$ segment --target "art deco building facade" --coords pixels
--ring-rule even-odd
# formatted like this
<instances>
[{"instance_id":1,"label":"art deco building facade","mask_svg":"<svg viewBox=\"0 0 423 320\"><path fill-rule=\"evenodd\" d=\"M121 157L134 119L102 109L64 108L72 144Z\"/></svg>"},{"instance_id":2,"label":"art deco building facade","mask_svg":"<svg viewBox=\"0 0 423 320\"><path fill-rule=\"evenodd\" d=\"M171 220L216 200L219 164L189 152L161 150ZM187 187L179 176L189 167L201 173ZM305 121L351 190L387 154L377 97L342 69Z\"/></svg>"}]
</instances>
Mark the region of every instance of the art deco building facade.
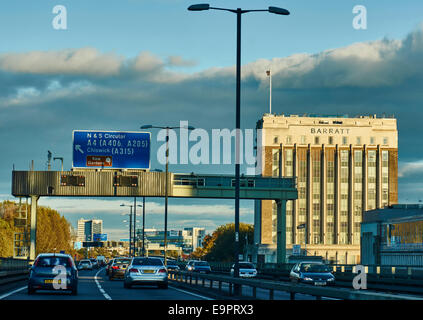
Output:
<instances>
[{"instance_id":1,"label":"art deco building facade","mask_svg":"<svg viewBox=\"0 0 423 320\"><path fill-rule=\"evenodd\" d=\"M362 116L355 118L324 116L290 116L266 114L257 123L257 130L262 129L257 142L261 147L261 175L266 176L297 176L298 200L287 202L286 217L286 237L288 253L293 244L300 244L303 250L305 241L308 255L321 255L323 258L341 263L360 263L360 224L362 220L363 211L380 208L397 203L398 197L397 186L398 164L398 140L396 118L378 118L374 116ZM272 249L276 242L276 209L274 201L256 201L255 216L255 242L262 246L260 261L272 262ZM306 228L296 228L305 224Z\"/></svg>"}]
</instances>

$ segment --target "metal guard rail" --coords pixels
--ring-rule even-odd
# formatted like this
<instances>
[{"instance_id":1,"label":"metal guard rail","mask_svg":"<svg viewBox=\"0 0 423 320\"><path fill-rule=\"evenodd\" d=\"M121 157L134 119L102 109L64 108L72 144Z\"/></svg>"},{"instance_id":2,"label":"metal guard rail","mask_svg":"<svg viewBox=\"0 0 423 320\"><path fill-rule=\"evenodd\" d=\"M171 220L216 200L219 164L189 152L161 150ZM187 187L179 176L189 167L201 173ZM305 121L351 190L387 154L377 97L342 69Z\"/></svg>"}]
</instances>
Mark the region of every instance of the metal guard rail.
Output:
<instances>
[{"instance_id":1,"label":"metal guard rail","mask_svg":"<svg viewBox=\"0 0 423 320\"><path fill-rule=\"evenodd\" d=\"M319 287L304 285L299 285L291 283L280 283L268 282L257 279L243 279L226 276L194 273L190 272L169 270L169 279L178 282L183 282L192 285L193 278L197 285L200 278L204 287L205 283L204 280L210 280L210 288L212 288L213 282L219 282L219 291L221 291L222 283L229 283L229 294L232 295L232 288L235 284L241 286L240 291L242 294L242 286L247 286L252 287L253 294L252 298L256 298L256 290L257 288L269 290L269 300L273 300L274 296L274 291L280 291L289 292L291 300L295 300L295 294L305 294L314 296L319 300L323 297L335 298L345 300L423 300L423 298L400 296L390 294L369 292L358 290L333 288L329 287Z\"/></svg>"}]
</instances>

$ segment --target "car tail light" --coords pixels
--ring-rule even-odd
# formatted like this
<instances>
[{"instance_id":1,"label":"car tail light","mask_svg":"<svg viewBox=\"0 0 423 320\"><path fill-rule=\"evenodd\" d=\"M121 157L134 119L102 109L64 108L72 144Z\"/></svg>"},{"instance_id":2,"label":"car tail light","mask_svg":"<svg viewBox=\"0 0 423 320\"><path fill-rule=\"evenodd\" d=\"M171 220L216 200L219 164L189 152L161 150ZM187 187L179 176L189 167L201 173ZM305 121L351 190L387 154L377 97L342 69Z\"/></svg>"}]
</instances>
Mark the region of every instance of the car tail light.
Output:
<instances>
[{"instance_id":1,"label":"car tail light","mask_svg":"<svg viewBox=\"0 0 423 320\"><path fill-rule=\"evenodd\" d=\"M134 268L132 268L128 271L131 273L139 273L138 269Z\"/></svg>"},{"instance_id":2,"label":"car tail light","mask_svg":"<svg viewBox=\"0 0 423 320\"><path fill-rule=\"evenodd\" d=\"M159 269L158 273L165 273L168 271L166 269L162 268L163 269Z\"/></svg>"},{"instance_id":3,"label":"car tail light","mask_svg":"<svg viewBox=\"0 0 423 320\"><path fill-rule=\"evenodd\" d=\"M112 269L119 269L119 267L117 266L112 266Z\"/></svg>"}]
</instances>

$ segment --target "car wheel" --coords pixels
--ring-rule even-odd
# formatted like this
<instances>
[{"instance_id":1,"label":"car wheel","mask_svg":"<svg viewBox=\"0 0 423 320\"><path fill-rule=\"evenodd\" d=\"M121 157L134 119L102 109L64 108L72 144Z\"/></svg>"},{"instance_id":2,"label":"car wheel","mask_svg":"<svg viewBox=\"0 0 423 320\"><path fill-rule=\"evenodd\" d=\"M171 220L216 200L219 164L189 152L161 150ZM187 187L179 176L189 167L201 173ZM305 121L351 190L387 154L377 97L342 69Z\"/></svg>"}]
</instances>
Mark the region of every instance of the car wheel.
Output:
<instances>
[{"instance_id":1,"label":"car wheel","mask_svg":"<svg viewBox=\"0 0 423 320\"><path fill-rule=\"evenodd\" d=\"M159 283L158 286L158 288L164 289L168 289L168 283Z\"/></svg>"},{"instance_id":2,"label":"car wheel","mask_svg":"<svg viewBox=\"0 0 423 320\"><path fill-rule=\"evenodd\" d=\"M34 289L30 286L28 284L28 295L31 295L35 293L35 289Z\"/></svg>"}]
</instances>

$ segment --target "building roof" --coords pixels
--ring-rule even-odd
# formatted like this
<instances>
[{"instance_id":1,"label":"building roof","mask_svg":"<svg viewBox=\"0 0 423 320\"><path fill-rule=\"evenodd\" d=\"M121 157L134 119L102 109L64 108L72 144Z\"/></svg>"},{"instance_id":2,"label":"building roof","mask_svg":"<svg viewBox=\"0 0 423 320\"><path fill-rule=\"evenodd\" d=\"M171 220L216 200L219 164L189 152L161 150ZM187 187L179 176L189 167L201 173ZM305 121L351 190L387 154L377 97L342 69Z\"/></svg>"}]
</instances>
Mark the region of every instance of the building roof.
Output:
<instances>
[{"instance_id":1,"label":"building roof","mask_svg":"<svg viewBox=\"0 0 423 320\"><path fill-rule=\"evenodd\" d=\"M423 204L399 204L379 209L372 210L364 212L363 217L362 223L373 223L377 222L386 223L398 223L405 222L418 221L423 220Z\"/></svg>"}]
</instances>

